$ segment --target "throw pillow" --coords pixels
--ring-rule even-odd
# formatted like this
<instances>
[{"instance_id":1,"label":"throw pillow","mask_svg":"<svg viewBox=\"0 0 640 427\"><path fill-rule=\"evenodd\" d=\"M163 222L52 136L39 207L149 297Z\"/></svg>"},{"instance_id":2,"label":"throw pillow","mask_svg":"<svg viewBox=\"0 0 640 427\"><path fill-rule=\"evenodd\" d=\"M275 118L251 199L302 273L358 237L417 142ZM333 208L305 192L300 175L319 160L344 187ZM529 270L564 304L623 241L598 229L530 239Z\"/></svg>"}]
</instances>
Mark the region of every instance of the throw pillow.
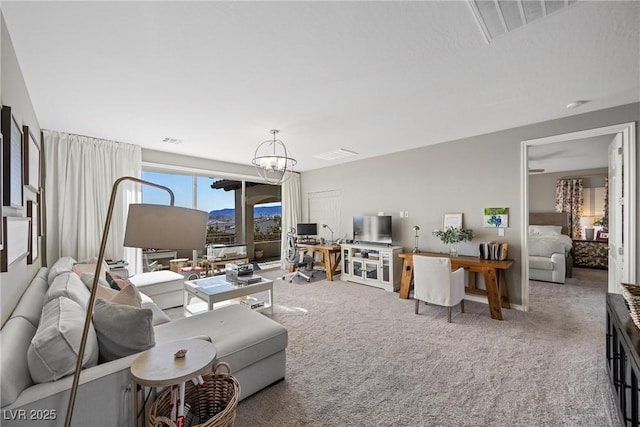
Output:
<instances>
[{"instance_id":1,"label":"throw pillow","mask_svg":"<svg viewBox=\"0 0 640 427\"><path fill-rule=\"evenodd\" d=\"M73 270L79 277L83 274L90 274L94 275L96 270L96 262L92 263L77 263L73 266ZM106 280L106 270L102 267L100 270L100 280Z\"/></svg>"},{"instance_id":2,"label":"throw pillow","mask_svg":"<svg viewBox=\"0 0 640 427\"><path fill-rule=\"evenodd\" d=\"M562 226L544 225L529 225L529 235L559 235L561 234Z\"/></svg>"},{"instance_id":3,"label":"throw pillow","mask_svg":"<svg viewBox=\"0 0 640 427\"><path fill-rule=\"evenodd\" d=\"M35 383L55 381L74 372L85 320L85 310L76 302L63 296L47 303L43 308L39 326L27 352L27 360L30 374ZM96 365L98 360L98 343L95 330L90 327L83 359L83 367L90 367Z\"/></svg>"},{"instance_id":4,"label":"throw pillow","mask_svg":"<svg viewBox=\"0 0 640 427\"><path fill-rule=\"evenodd\" d=\"M130 285L125 287L114 296L110 300L110 302L115 303L127 305L140 308L141 306L141 297L140 293L134 285Z\"/></svg>"},{"instance_id":5,"label":"throw pillow","mask_svg":"<svg viewBox=\"0 0 640 427\"><path fill-rule=\"evenodd\" d=\"M44 304L49 302L62 296L66 297L76 302L85 310L90 297L90 292L77 275L71 272L67 272L59 275L54 279L45 296Z\"/></svg>"},{"instance_id":6,"label":"throw pillow","mask_svg":"<svg viewBox=\"0 0 640 427\"><path fill-rule=\"evenodd\" d=\"M108 272L106 272L106 280L111 288L115 290L119 290L120 289L117 284L115 280L112 275Z\"/></svg>"},{"instance_id":7,"label":"throw pillow","mask_svg":"<svg viewBox=\"0 0 640 427\"><path fill-rule=\"evenodd\" d=\"M139 308L110 302L103 299L97 299L94 307L93 322L96 332L100 353L100 361L105 362L117 359L149 349L155 345L155 337L152 322L153 313L150 309Z\"/></svg>"},{"instance_id":8,"label":"throw pillow","mask_svg":"<svg viewBox=\"0 0 640 427\"><path fill-rule=\"evenodd\" d=\"M91 291L93 284L94 278L94 274L93 272L91 273L84 273L80 275L80 278L89 291ZM108 283L103 279L99 279L98 281L98 285L102 288L104 288L111 289Z\"/></svg>"},{"instance_id":9,"label":"throw pillow","mask_svg":"<svg viewBox=\"0 0 640 427\"><path fill-rule=\"evenodd\" d=\"M53 266L49 270L47 281L50 286L53 282L53 281L59 274L72 271L73 267L76 262L74 258L68 257L62 257L55 262Z\"/></svg>"}]
</instances>

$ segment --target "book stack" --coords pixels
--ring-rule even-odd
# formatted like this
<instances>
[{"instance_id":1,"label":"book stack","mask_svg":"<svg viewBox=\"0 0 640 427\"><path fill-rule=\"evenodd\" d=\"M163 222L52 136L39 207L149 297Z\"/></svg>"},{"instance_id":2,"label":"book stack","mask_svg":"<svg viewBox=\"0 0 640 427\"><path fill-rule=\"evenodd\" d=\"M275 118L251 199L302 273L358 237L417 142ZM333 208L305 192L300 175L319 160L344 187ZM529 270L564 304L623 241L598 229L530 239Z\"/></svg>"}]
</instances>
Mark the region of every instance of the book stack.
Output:
<instances>
[{"instance_id":1,"label":"book stack","mask_svg":"<svg viewBox=\"0 0 640 427\"><path fill-rule=\"evenodd\" d=\"M488 242L480 243L479 248L480 255L480 259L493 260L504 260L508 258L508 243L503 243L490 241L492 242Z\"/></svg>"},{"instance_id":2,"label":"book stack","mask_svg":"<svg viewBox=\"0 0 640 427\"><path fill-rule=\"evenodd\" d=\"M253 297L248 297L240 302L245 305L246 305L252 309L254 309L259 308L264 306L264 301L258 299Z\"/></svg>"}]
</instances>

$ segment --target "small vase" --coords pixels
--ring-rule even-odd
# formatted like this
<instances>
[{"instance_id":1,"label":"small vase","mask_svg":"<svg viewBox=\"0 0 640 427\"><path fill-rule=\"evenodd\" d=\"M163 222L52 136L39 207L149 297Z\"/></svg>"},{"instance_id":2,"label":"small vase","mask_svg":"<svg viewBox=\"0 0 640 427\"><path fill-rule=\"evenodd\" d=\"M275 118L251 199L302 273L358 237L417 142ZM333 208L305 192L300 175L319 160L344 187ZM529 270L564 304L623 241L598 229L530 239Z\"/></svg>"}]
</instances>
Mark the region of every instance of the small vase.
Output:
<instances>
[{"instance_id":1,"label":"small vase","mask_svg":"<svg viewBox=\"0 0 640 427\"><path fill-rule=\"evenodd\" d=\"M458 250L457 245L453 244L455 245L451 245L450 250L450 256L455 257L459 256L458 255Z\"/></svg>"}]
</instances>

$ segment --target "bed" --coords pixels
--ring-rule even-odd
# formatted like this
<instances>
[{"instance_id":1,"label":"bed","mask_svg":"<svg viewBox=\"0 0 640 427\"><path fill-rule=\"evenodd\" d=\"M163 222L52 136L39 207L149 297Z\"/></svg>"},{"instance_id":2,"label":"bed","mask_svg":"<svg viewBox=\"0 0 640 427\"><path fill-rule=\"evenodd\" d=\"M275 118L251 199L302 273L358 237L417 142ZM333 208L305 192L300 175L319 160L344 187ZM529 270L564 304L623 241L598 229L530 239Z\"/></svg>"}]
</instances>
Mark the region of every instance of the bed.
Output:
<instances>
[{"instance_id":1,"label":"bed","mask_svg":"<svg viewBox=\"0 0 640 427\"><path fill-rule=\"evenodd\" d=\"M529 279L564 284L567 277L571 277L573 263L572 240L569 236L568 213L553 213L530 213L529 218L528 248L529 268Z\"/></svg>"}]
</instances>

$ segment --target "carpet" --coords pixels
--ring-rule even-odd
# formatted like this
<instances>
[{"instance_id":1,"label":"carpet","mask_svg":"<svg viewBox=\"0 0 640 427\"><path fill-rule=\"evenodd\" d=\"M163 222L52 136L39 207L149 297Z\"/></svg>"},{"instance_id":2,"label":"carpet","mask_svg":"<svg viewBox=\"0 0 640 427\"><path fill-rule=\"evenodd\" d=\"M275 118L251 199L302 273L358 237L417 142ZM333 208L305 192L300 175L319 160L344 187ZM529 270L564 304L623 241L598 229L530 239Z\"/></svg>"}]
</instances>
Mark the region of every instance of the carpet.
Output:
<instances>
[{"instance_id":1,"label":"carpet","mask_svg":"<svg viewBox=\"0 0 640 427\"><path fill-rule=\"evenodd\" d=\"M491 320L486 304L466 301L464 314L454 306L452 324L447 323L446 308L420 304L420 315L414 315L414 301L398 299L398 294L350 282L321 280L289 282L280 280L281 270L267 271L262 275L274 279L275 309L272 318L287 327L289 334L286 378L241 402L237 409L236 426L619 426L605 365L605 315L606 271L574 269L574 277L563 285L531 281L531 311L503 310L504 321Z\"/></svg>"}]
</instances>

